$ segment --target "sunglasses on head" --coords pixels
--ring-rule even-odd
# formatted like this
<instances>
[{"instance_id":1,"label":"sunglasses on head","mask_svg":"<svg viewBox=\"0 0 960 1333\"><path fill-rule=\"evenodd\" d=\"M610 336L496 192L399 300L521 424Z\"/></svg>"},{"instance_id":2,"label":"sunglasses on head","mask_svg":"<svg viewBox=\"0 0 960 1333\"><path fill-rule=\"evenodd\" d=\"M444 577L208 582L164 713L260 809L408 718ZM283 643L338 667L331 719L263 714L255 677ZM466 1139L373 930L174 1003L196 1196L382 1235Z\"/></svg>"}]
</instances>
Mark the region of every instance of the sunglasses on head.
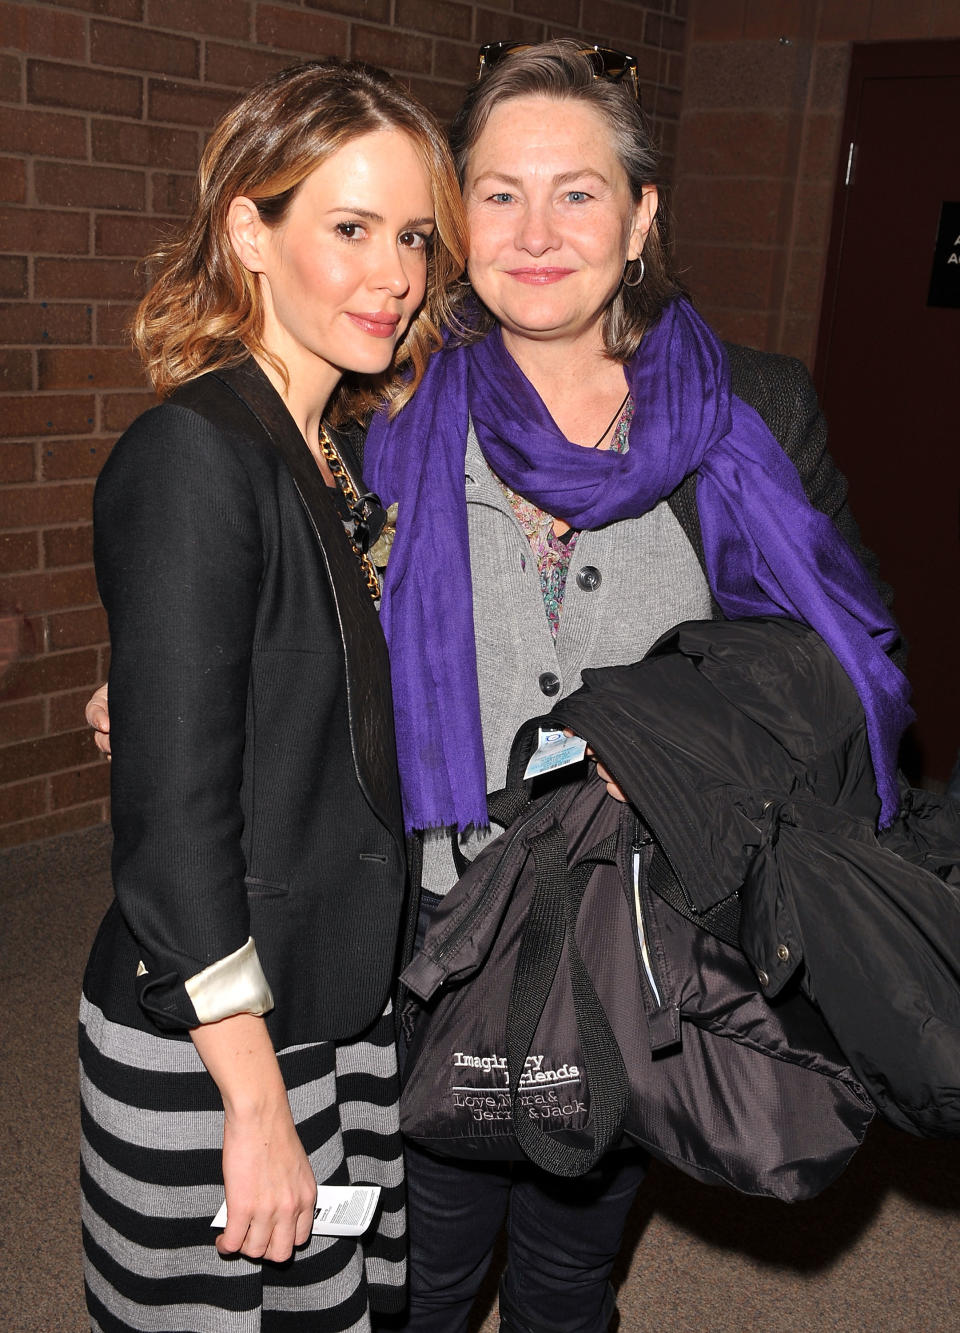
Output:
<instances>
[{"instance_id":1,"label":"sunglasses on head","mask_svg":"<svg viewBox=\"0 0 960 1333\"><path fill-rule=\"evenodd\" d=\"M589 58L595 78L604 78L614 82L628 82L636 101L640 101L637 60L625 52L590 44L581 47L578 53ZM529 49L530 43L503 41L487 43L480 47L477 74L477 80L508 56Z\"/></svg>"}]
</instances>

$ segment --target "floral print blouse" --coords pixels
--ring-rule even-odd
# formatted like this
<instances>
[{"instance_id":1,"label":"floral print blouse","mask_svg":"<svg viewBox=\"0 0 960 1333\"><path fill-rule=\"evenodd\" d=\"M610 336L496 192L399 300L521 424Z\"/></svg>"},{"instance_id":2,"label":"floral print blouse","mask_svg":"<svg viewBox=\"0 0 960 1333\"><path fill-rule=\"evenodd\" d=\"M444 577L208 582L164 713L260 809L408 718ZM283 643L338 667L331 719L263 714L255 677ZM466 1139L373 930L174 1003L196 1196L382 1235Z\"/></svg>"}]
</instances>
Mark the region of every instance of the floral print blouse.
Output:
<instances>
[{"instance_id":1,"label":"floral print blouse","mask_svg":"<svg viewBox=\"0 0 960 1333\"><path fill-rule=\"evenodd\" d=\"M573 528L559 538L553 530L554 518L514 491L498 477L499 483L527 537L537 562L546 616L554 641L557 637L568 571L579 533ZM629 448L629 430L634 411L633 399L629 396L615 427L610 450L624 454Z\"/></svg>"}]
</instances>

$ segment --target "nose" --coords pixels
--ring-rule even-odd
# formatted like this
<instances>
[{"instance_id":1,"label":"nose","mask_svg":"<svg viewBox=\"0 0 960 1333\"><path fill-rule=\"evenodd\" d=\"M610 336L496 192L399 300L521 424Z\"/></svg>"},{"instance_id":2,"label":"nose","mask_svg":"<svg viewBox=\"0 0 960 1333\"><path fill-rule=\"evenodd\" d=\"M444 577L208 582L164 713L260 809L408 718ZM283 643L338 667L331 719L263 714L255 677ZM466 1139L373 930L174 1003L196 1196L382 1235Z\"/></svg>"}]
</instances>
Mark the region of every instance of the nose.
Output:
<instances>
[{"instance_id":1,"label":"nose","mask_svg":"<svg viewBox=\"0 0 960 1333\"><path fill-rule=\"evenodd\" d=\"M531 201L526 204L519 220L517 246L534 256L538 256L558 245L558 234L550 208L546 203Z\"/></svg>"},{"instance_id":2,"label":"nose","mask_svg":"<svg viewBox=\"0 0 960 1333\"><path fill-rule=\"evenodd\" d=\"M405 263L405 255L395 243L389 242L384 245L380 261L375 272L373 285L387 291L392 295L399 298L404 296L410 289L410 280Z\"/></svg>"}]
</instances>

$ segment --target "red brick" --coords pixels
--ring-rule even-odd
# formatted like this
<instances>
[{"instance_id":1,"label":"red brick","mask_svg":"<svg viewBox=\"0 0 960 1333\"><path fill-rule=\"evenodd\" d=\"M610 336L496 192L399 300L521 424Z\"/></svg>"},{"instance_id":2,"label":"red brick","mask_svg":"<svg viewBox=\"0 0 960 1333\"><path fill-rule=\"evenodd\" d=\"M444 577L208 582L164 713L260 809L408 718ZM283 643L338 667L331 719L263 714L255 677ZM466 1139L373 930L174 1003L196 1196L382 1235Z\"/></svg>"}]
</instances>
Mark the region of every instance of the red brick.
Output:
<instances>
[{"instance_id":1,"label":"red brick","mask_svg":"<svg viewBox=\"0 0 960 1333\"><path fill-rule=\"evenodd\" d=\"M256 41L262 44L295 52L305 58L327 55L345 56L347 50L348 24L342 19L301 12L273 5L258 4L256 14Z\"/></svg>"},{"instance_id":2,"label":"red brick","mask_svg":"<svg viewBox=\"0 0 960 1333\"><path fill-rule=\"evenodd\" d=\"M352 53L355 58L389 69L425 73L430 73L432 58L432 41L428 38L390 30L356 25L352 34Z\"/></svg>"},{"instance_id":3,"label":"red brick","mask_svg":"<svg viewBox=\"0 0 960 1333\"><path fill-rule=\"evenodd\" d=\"M846 43L821 43L816 46L810 92L809 112L821 111L840 116L845 103L850 57L850 45Z\"/></svg>"},{"instance_id":4,"label":"red brick","mask_svg":"<svg viewBox=\"0 0 960 1333\"><path fill-rule=\"evenodd\" d=\"M185 175L166 173L152 173L150 178L151 202L153 212L186 216L192 207L196 182L196 174Z\"/></svg>"},{"instance_id":5,"label":"red brick","mask_svg":"<svg viewBox=\"0 0 960 1333\"><path fill-rule=\"evenodd\" d=\"M214 3L197 4L195 0L148 0L146 21L150 28L166 28L203 36L217 36L241 40L251 37L251 5L245 0L218 0ZM326 3L323 8L336 8Z\"/></svg>"},{"instance_id":6,"label":"red brick","mask_svg":"<svg viewBox=\"0 0 960 1333\"><path fill-rule=\"evenodd\" d=\"M122 300L139 299L143 293L145 284L134 261L117 259L40 259L35 262L35 289L38 296L104 300L117 299Z\"/></svg>"},{"instance_id":7,"label":"red brick","mask_svg":"<svg viewBox=\"0 0 960 1333\"><path fill-rule=\"evenodd\" d=\"M71 648L103 643L108 637L108 628L106 614L102 607L92 607L84 609L60 612L47 616L48 628L48 640L52 650Z\"/></svg>"},{"instance_id":8,"label":"red brick","mask_svg":"<svg viewBox=\"0 0 960 1333\"><path fill-rule=\"evenodd\" d=\"M460 103L462 101L465 88L475 79L478 60L477 47L474 43L455 43L441 40L436 42L434 68L436 77L455 84Z\"/></svg>"},{"instance_id":9,"label":"red brick","mask_svg":"<svg viewBox=\"0 0 960 1333\"><path fill-rule=\"evenodd\" d=\"M904 5L901 0L873 0L868 36L870 40L900 40L926 37L929 33L934 6L932 0L912 0L911 5Z\"/></svg>"},{"instance_id":10,"label":"red brick","mask_svg":"<svg viewBox=\"0 0 960 1333\"><path fill-rule=\"evenodd\" d=\"M136 303L123 304L124 303L105 303L98 305L96 313L96 327L95 344L100 345L114 345L131 346L130 325L136 310Z\"/></svg>"},{"instance_id":11,"label":"red brick","mask_svg":"<svg viewBox=\"0 0 960 1333\"><path fill-rule=\"evenodd\" d=\"M145 175L141 171L75 164L65 164L50 162L36 162L35 167L35 184L36 196L39 203L72 207L95 207L135 210L142 210L146 203Z\"/></svg>"},{"instance_id":12,"label":"red brick","mask_svg":"<svg viewBox=\"0 0 960 1333\"><path fill-rule=\"evenodd\" d=\"M142 80L131 76L91 70L78 66L31 60L27 65L27 81L28 99L34 103L94 111L102 115L111 113L139 117L142 110Z\"/></svg>"},{"instance_id":13,"label":"red brick","mask_svg":"<svg viewBox=\"0 0 960 1333\"><path fill-rule=\"evenodd\" d=\"M110 766L102 756L95 763L72 772L60 774L50 779L50 804L54 810L75 806L95 799L108 797L110 792Z\"/></svg>"},{"instance_id":14,"label":"red brick","mask_svg":"<svg viewBox=\"0 0 960 1333\"><path fill-rule=\"evenodd\" d=\"M723 339L759 349L770 348L776 321L774 313L764 310L728 309L703 305L699 309L699 313Z\"/></svg>"},{"instance_id":15,"label":"red brick","mask_svg":"<svg viewBox=\"0 0 960 1333\"><path fill-rule=\"evenodd\" d=\"M0 207L0 249L37 254L45 252L56 254L82 254L88 252L90 237L89 217L86 213L41 209Z\"/></svg>"},{"instance_id":16,"label":"red brick","mask_svg":"<svg viewBox=\"0 0 960 1333\"><path fill-rule=\"evenodd\" d=\"M862 40L867 38L872 0L843 0L843 4L827 4L819 6L819 12L816 36L818 41L833 41Z\"/></svg>"},{"instance_id":17,"label":"red brick","mask_svg":"<svg viewBox=\"0 0 960 1333\"><path fill-rule=\"evenodd\" d=\"M544 37L544 24L537 19L479 8L476 11L475 37L478 45L488 42L502 40L536 43Z\"/></svg>"},{"instance_id":18,"label":"red brick","mask_svg":"<svg viewBox=\"0 0 960 1333\"><path fill-rule=\"evenodd\" d=\"M37 5L2 3L0 7L0 46L15 49L31 55L40 55L66 59L84 60L86 56L84 22L80 17L64 14L55 8Z\"/></svg>"},{"instance_id":19,"label":"red brick","mask_svg":"<svg viewBox=\"0 0 960 1333\"><path fill-rule=\"evenodd\" d=\"M19 437L25 436L75 434L91 430L94 423L94 401L92 395L32 395L26 396L4 396L0 401L0 435Z\"/></svg>"},{"instance_id":20,"label":"red brick","mask_svg":"<svg viewBox=\"0 0 960 1333\"><path fill-rule=\"evenodd\" d=\"M818 318L789 315L784 321L782 332L775 350L794 357L802 361L809 369L813 368L816 341Z\"/></svg>"},{"instance_id":21,"label":"red brick","mask_svg":"<svg viewBox=\"0 0 960 1333\"><path fill-rule=\"evenodd\" d=\"M42 534L42 541L45 566L50 567L90 564L93 558L92 535L92 526L89 522L78 526L46 529Z\"/></svg>"},{"instance_id":22,"label":"red brick","mask_svg":"<svg viewBox=\"0 0 960 1333\"><path fill-rule=\"evenodd\" d=\"M32 698L44 694L85 687L92 693L95 684L105 678L100 670L100 654L94 647L81 650L35 656L30 659L18 662L3 680L0 695L5 699Z\"/></svg>"},{"instance_id":23,"label":"red brick","mask_svg":"<svg viewBox=\"0 0 960 1333\"><path fill-rule=\"evenodd\" d=\"M47 807L47 781L43 778L35 778L28 781L0 787L0 808L2 808L4 823L11 823L34 816L39 812L45 811ZM2 725L2 713L0 713L0 725Z\"/></svg>"},{"instance_id":24,"label":"red brick","mask_svg":"<svg viewBox=\"0 0 960 1333\"><path fill-rule=\"evenodd\" d=\"M27 296L28 286L28 276L27 261L25 257L0 257L0 298Z\"/></svg>"},{"instance_id":25,"label":"red brick","mask_svg":"<svg viewBox=\"0 0 960 1333\"><path fill-rule=\"evenodd\" d=\"M251 46L228 45L207 41L206 46L205 71L206 82L244 90L279 71L288 67L292 63L290 53L282 54ZM225 99L224 110L236 100L236 95L217 94ZM308 53L313 57L339 53L316 51ZM158 119L186 119L186 117L157 115Z\"/></svg>"},{"instance_id":26,"label":"red brick","mask_svg":"<svg viewBox=\"0 0 960 1333\"><path fill-rule=\"evenodd\" d=\"M576 28L579 21L579 0L517 0L515 8L519 13L543 20L551 25L551 33L556 25L566 25L572 29Z\"/></svg>"},{"instance_id":27,"label":"red brick","mask_svg":"<svg viewBox=\"0 0 960 1333\"><path fill-rule=\"evenodd\" d=\"M695 4L691 15L692 37L695 42L708 42L734 40L742 36L746 13L746 0L709 0L709 2Z\"/></svg>"},{"instance_id":28,"label":"red brick","mask_svg":"<svg viewBox=\"0 0 960 1333\"><path fill-rule=\"evenodd\" d=\"M773 248L726 246L685 243L682 248L684 279L696 293L698 301L711 305L756 308L766 308L772 301L772 281L776 252Z\"/></svg>"},{"instance_id":29,"label":"red brick","mask_svg":"<svg viewBox=\"0 0 960 1333\"><path fill-rule=\"evenodd\" d=\"M0 55L0 99L17 102L21 100L22 92L22 73L21 62L18 57L10 55Z\"/></svg>"},{"instance_id":30,"label":"red brick","mask_svg":"<svg viewBox=\"0 0 960 1333\"><path fill-rule=\"evenodd\" d=\"M167 74L194 79L199 73L199 43L189 38L160 33L153 29L108 22L93 21L90 29L91 63Z\"/></svg>"},{"instance_id":31,"label":"red brick","mask_svg":"<svg viewBox=\"0 0 960 1333\"><path fill-rule=\"evenodd\" d=\"M172 129L127 121L94 119L91 126L92 150L94 160L162 168L194 170L198 164L200 147L197 131Z\"/></svg>"},{"instance_id":32,"label":"red brick","mask_svg":"<svg viewBox=\"0 0 960 1333\"><path fill-rule=\"evenodd\" d=\"M7 825L0 829L0 848L13 848L38 840L50 838L96 826L107 822L109 817L105 802L76 807L56 813ZM69 0L71 4L78 0Z\"/></svg>"},{"instance_id":33,"label":"red brick","mask_svg":"<svg viewBox=\"0 0 960 1333\"><path fill-rule=\"evenodd\" d=\"M420 100L441 122L449 122L459 109L463 99L463 86L462 82L446 83L431 79L404 78L403 82L413 96Z\"/></svg>"},{"instance_id":34,"label":"red brick","mask_svg":"<svg viewBox=\"0 0 960 1333\"><path fill-rule=\"evenodd\" d=\"M37 568L39 563L39 554L38 533L22 532L0 534L0 569L5 573L33 570ZM7 446L7 448L22 448L27 449L31 446Z\"/></svg>"},{"instance_id":35,"label":"red brick","mask_svg":"<svg viewBox=\"0 0 960 1333\"><path fill-rule=\"evenodd\" d=\"M57 442L41 446L40 465L44 481L63 481L97 476L111 449L113 440L92 439L67 442Z\"/></svg>"},{"instance_id":36,"label":"red brick","mask_svg":"<svg viewBox=\"0 0 960 1333\"><path fill-rule=\"evenodd\" d=\"M744 36L749 39L760 40L775 40L783 36L793 41L808 40L814 35L819 10L825 7L846 8L846 0L843 5L822 6L814 0L747 0L744 28Z\"/></svg>"},{"instance_id":37,"label":"red brick","mask_svg":"<svg viewBox=\"0 0 960 1333\"><path fill-rule=\"evenodd\" d=\"M91 308L75 303L62 304L15 302L0 305L0 327L7 343L88 343L91 331Z\"/></svg>"},{"instance_id":38,"label":"red brick","mask_svg":"<svg viewBox=\"0 0 960 1333\"><path fill-rule=\"evenodd\" d=\"M681 21L664 15L648 13L644 29L644 40L648 45L672 51L682 51L685 37L685 24Z\"/></svg>"},{"instance_id":39,"label":"red brick","mask_svg":"<svg viewBox=\"0 0 960 1333\"><path fill-rule=\"evenodd\" d=\"M684 113L701 109L722 109L795 110L802 107L807 85L808 47L801 42L789 47L765 42L717 42L692 45L689 50L684 94Z\"/></svg>"},{"instance_id":40,"label":"red brick","mask_svg":"<svg viewBox=\"0 0 960 1333\"><path fill-rule=\"evenodd\" d=\"M37 527L43 525L89 520L92 512L93 483L69 485L39 485L8 487L0 491L0 527L12 529Z\"/></svg>"},{"instance_id":41,"label":"red brick","mask_svg":"<svg viewBox=\"0 0 960 1333\"><path fill-rule=\"evenodd\" d=\"M790 256L784 304L792 317L815 317L819 314L824 263L824 255L820 250L816 251L794 248Z\"/></svg>"},{"instance_id":42,"label":"red brick","mask_svg":"<svg viewBox=\"0 0 960 1333\"><path fill-rule=\"evenodd\" d=\"M838 117L830 114L812 114L806 117L805 133L800 170L800 180L832 181L836 172L841 124Z\"/></svg>"},{"instance_id":43,"label":"red brick","mask_svg":"<svg viewBox=\"0 0 960 1333\"><path fill-rule=\"evenodd\" d=\"M645 35L646 9L630 3L618 3L614 0L592 0L584 9L589 18L590 27L598 31L610 34L611 38L616 35L616 47L635 53L635 48L643 43Z\"/></svg>"},{"instance_id":44,"label":"red brick","mask_svg":"<svg viewBox=\"0 0 960 1333\"><path fill-rule=\"evenodd\" d=\"M85 684L83 688L50 696L48 701L49 715L47 734L55 734L62 731L72 731L85 722L84 711L87 702L99 681L91 678L90 682Z\"/></svg>"},{"instance_id":45,"label":"red brick","mask_svg":"<svg viewBox=\"0 0 960 1333\"><path fill-rule=\"evenodd\" d=\"M16 203L23 203L26 199L26 165L24 159L11 157L0 157L0 200ZM8 249L14 247L3 246Z\"/></svg>"},{"instance_id":46,"label":"red brick","mask_svg":"<svg viewBox=\"0 0 960 1333\"><path fill-rule=\"evenodd\" d=\"M85 607L94 602L97 596L93 570L90 566L67 570L34 572L5 575L0 579L0 604L15 605L28 615L39 614L47 611Z\"/></svg>"},{"instance_id":47,"label":"red brick","mask_svg":"<svg viewBox=\"0 0 960 1333\"><path fill-rule=\"evenodd\" d=\"M169 236L171 232L179 229L177 219L123 215L98 215L95 220L95 252L99 254L142 258L155 250L161 241Z\"/></svg>"},{"instance_id":48,"label":"red brick","mask_svg":"<svg viewBox=\"0 0 960 1333\"><path fill-rule=\"evenodd\" d=\"M56 0L59 5L110 17L135 21L140 21L143 17L143 5L142 0Z\"/></svg>"},{"instance_id":49,"label":"red brick","mask_svg":"<svg viewBox=\"0 0 960 1333\"><path fill-rule=\"evenodd\" d=\"M70 769L89 761L90 731L85 728L72 732L29 740L0 748L0 784L16 782L39 775Z\"/></svg>"},{"instance_id":50,"label":"red brick","mask_svg":"<svg viewBox=\"0 0 960 1333\"><path fill-rule=\"evenodd\" d=\"M40 349L39 354L39 389L91 389L124 387L140 383L139 362L131 351L116 349Z\"/></svg>"},{"instance_id":51,"label":"red brick","mask_svg":"<svg viewBox=\"0 0 960 1333\"><path fill-rule=\"evenodd\" d=\"M794 247L819 250L825 247L830 220L830 211L833 200L833 183L829 181L823 183L809 182L804 184L800 206L797 210L796 225L793 241Z\"/></svg>"},{"instance_id":52,"label":"red brick","mask_svg":"<svg viewBox=\"0 0 960 1333\"><path fill-rule=\"evenodd\" d=\"M148 118L152 121L171 122L198 126L207 129L212 127L237 99L235 94L197 86L162 80L150 79L148 83ZM208 72L207 79L213 78Z\"/></svg>"},{"instance_id":53,"label":"red brick","mask_svg":"<svg viewBox=\"0 0 960 1333\"><path fill-rule=\"evenodd\" d=\"M158 400L151 390L146 390L140 393L125 393L103 394L102 399L102 429L118 436L126 429L136 417L156 404Z\"/></svg>"},{"instance_id":54,"label":"red brick","mask_svg":"<svg viewBox=\"0 0 960 1333\"><path fill-rule=\"evenodd\" d=\"M390 21L390 0L305 0L306 6L349 16L371 23L386 23Z\"/></svg>"},{"instance_id":55,"label":"red brick","mask_svg":"<svg viewBox=\"0 0 960 1333\"><path fill-rule=\"evenodd\" d=\"M960 37L960 0L940 0L935 8L929 32L930 37Z\"/></svg>"},{"instance_id":56,"label":"red brick","mask_svg":"<svg viewBox=\"0 0 960 1333\"><path fill-rule=\"evenodd\" d=\"M740 110L709 110L684 114L681 123L679 152L685 174L719 176L780 176L786 172L790 146L795 126L794 118L786 111Z\"/></svg>"},{"instance_id":57,"label":"red brick","mask_svg":"<svg viewBox=\"0 0 960 1333\"><path fill-rule=\"evenodd\" d=\"M44 734L44 722L45 708L43 699L30 699L0 704L0 736L6 744L35 737Z\"/></svg>"},{"instance_id":58,"label":"red brick","mask_svg":"<svg viewBox=\"0 0 960 1333\"><path fill-rule=\"evenodd\" d=\"M29 351L4 349L0 346L0 392L18 392L29 391L35 388L33 376L33 356Z\"/></svg>"},{"instance_id":59,"label":"red brick","mask_svg":"<svg viewBox=\"0 0 960 1333\"><path fill-rule=\"evenodd\" d=\"M749 245L772 244L777 240L781 201L781 184L774 180L740 180L734 189L728 179L718 180L700 177L685 179L678 200L677 214L684 237L706 244L724 242L739 242Z\"/></svg>"},{"instance_id":60,"label":"red brick","mask_svg":"<svg viewBox=\"0 0 960 1333\"><path fill-rule=\"evenodd\" d=\"M74 158L86 157L86 126L83 118L64 114L27 110L19 108L0 108L0 141L6 150L34 155Z\"/></svg>"},{"instance_id":61,"label":"red brick","mask_svg":"<svg viewBox=\"0 0 960 1333\"><path fill-rule=\"evenodd\" d=\"M472 36L472 7L466 4L452 3L447 0L396 0L394 20L395 27L403 29L415 29L433 36L464 40Z\"/></svg>"}]
</instances>

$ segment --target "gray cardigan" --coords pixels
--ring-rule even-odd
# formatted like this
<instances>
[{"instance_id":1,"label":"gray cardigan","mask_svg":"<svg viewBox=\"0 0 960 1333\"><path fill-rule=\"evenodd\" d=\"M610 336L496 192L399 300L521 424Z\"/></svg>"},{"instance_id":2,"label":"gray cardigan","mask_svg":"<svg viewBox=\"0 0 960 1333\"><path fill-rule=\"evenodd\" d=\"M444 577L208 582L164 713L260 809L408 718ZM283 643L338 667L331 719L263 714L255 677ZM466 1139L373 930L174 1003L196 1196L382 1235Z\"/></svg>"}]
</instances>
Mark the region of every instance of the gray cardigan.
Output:
<instances>
[{"instance_id":1,"label":"gray cardigan","mask_svg":"<svg viewBox=\"0 0 960 1333\"><path fill-rule=\"evenodd\" d=\"M498 483L483 458L471 428L465 466L477 662L488 791L502 787L512 738L521 724L580 687L582 669L637 661L661 635L682 620L721 618L706 581L694 473L646 515L580 533L571 559L557 640L553 641L544 610L538 571L528 541ZM878 579L875 558L863 547L847 502L847 485L826 451L826 428L809 374L798 360L728 344L734 393L756 408L796 466L811 502L830 516L869 571L888 605L892 594ZM457 879L447 834L429 834L424 841L423 888L443 895ZM482 836L462 840L467 856L474 856Z\"/></svg>"}]
</instances>

